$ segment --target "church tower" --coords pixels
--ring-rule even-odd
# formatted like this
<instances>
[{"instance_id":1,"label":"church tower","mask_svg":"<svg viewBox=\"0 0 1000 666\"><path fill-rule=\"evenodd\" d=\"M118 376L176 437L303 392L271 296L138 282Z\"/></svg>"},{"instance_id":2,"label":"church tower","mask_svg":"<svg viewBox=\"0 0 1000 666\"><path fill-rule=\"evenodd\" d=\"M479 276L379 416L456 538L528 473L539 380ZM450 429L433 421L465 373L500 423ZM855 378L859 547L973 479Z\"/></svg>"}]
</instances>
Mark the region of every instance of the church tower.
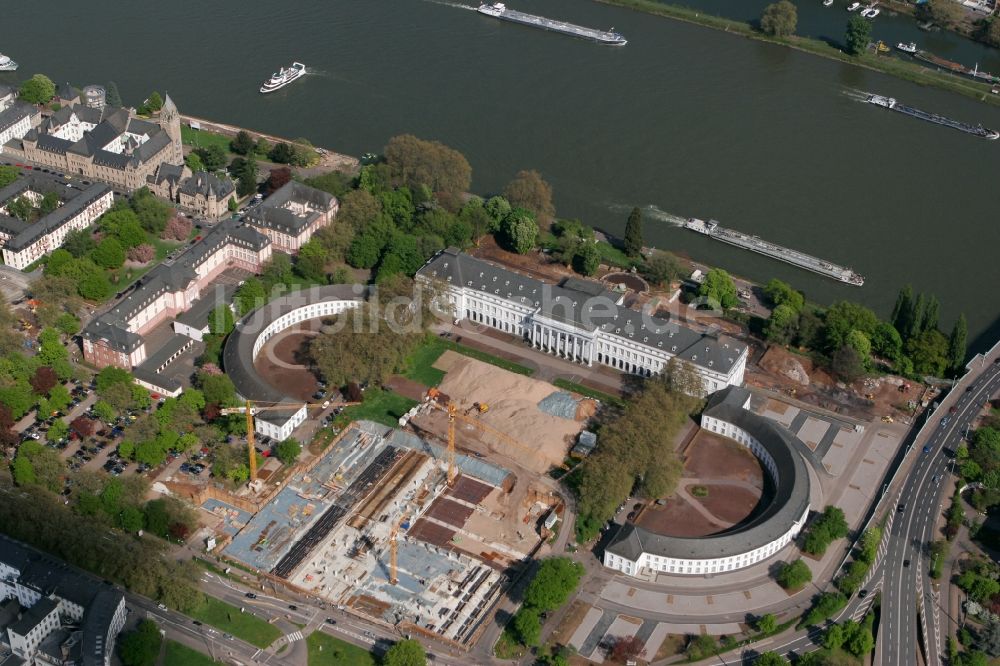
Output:
<instances>
[{"instance_id":1,"label":"church tower","mask_svg":"<svg viewBox=\"0 0 1000 666\"><path fill-rule=\"evenodd\" d=\"M159 119L159 123L161 127L171 139L171 149L168 162L174 165L180 165L184 164L181 133L180 115L176 106L168 94L166 94L164 103L160 111Z\"/></svg>"}]
</instances>

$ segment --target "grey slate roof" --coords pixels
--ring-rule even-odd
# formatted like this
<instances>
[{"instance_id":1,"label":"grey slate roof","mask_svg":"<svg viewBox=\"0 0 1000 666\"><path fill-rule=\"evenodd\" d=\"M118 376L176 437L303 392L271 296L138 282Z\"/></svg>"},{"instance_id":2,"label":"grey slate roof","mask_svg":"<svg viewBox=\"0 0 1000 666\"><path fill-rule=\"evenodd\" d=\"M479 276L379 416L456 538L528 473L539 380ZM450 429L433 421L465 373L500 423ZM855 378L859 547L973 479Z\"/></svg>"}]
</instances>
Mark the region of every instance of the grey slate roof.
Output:
<instances>
[{"instance_id":1,"label":"grey slate roof","mask_svg":"<svg viewBox=\"0 0 1000 666\"><path fill-rule=\"evenodd\" d=\"M158 184L164 182L169 182L173 184L179 183L183 175L184 165L172 165L163 161L157 168L156 172L147 178L147 181Z\"/></svg>"},{"instance_id":2,"label":"grey slate roof","mask_svg":"<svg viewBox=\"0 0 1000 666\"><path fill-rule=\"evenodd\" d=\"M685 326L619 305L621 296L605 289L599 283L573 278L564 279L559 285L552 285L461 252L454 248L449 248L434 256L418 271L418 275L494 295L537 312L543 316L591 332L599 328L605 333L672 354L695 365L727 374L746 350L746 345L727 336L698 332Z\"/></svg>"},{"instance_id":3,"label":"grey slate roof","mask_svg":"<svg viewBox=\"0 0 1000 666\"><path fill-rule=\"evenodd\" d=\"M114 640L108 643L107 634L116 613L124 598L122 592L110 586L102 586L85 611L82 626L83 633L82 650L82 656L83 666L103 666L107 655L114 650Z\"/></svg>"},{"instance_id":4,"label":"grey slate roof","mask_svg":"<svg viewBox=\"0 0 1000 666\"><path fill-rule=\"evenodd\" d=\"M786 533L794 521L798 520L809 507L810 483L808 471L800 453L805 447L792 433L782 426L741 407L745 389L730 387L712 395L704 413L736 425L758 440L774 460L777 470L778 482L770 504L747 522L717 536L695 537L667 537L631 524L622 528L607 547L607 551L634 561L644 552L654 555L682 559L712 559L745 553L770 543Z\"/></svg>"},{"instance_id":5,"label":"grey slate roof","mask_svg":"<svg viewBox=\"0 0 1000 666\"><path fill-rule=\"evenodd\" d=\"M143 364L132 369L132 373L134 378L159 388L166 392L171 393L183 387L179 381L171 377L160 374L147 367L147 363Z\"/></svg>"},{"instance_id":6,"label":"grey slate roof","mask_svg":"<svg viewBox=\"0 0 1000 666\"><path fill-rule=\"evenodd\" d=\"M52 599L43 597L22 614L21 618L9 626L8 630L21 636L26 636L51 613L57 610L59 602Z\"/></svg>"},{"instance_id":7,"label":"grey slate roof","mask_svg":"<svg viewBox=\"0 0 1000 666\"><path fill-rule=\"evenodd\" d=\"M288 413L281 411L262 412L258 418L277 425L284 424L298 408L302 401L292 401L260 376L254 367L252 353L254 344L258 336L272 321L293 310L315 303L332 300L362 300L367 297L367 287L359 293L353 285L326 285L311 287L276 299L252 312L240 320L226 341L222 358L224 371L232 380L238 394L245 399L265 403L289 403L292 408Z\"/></svg>"},{"instance_id":8,"label":"grey slate roof","mask_svg":"<svg viewBox=\"0 0 1000 666\"><path fill-rule=\"evenodd\" d=\"M0 113L0 131L8 129L26 117L30 117L38 113L37 109L32 105L21 102L16 102L7 109ZM0 97L4 97L1 92Z\"/></svg>"},{"instance_id":9,"label":"grey slate roof","mask_svg":"<svg viewBox=\"0 0 1000 666\"><path fill-rule=\"evenodd\" d=\"M190 196L202 196L207 197L212 194L219 199L223 199L234 193L235 189L233 182L227 175L222 177L202 171L194 174L181 185L180 192Z\"/></svg>"},{"instance_id":10,"label":"grey slate roof","mask_svg":"<svg viewBox=\"0 0 1000 666\"><path fill-rule=\"evenodd\" d=\"M41 237L63 226L89 206L102 197L111 192L111 187L101 184L92 184L84 191L77 193L76 189L66 188L60 195L74 193L74 195L54 211L30 225L7 242L5 246L14 251L20 251L34 243Z\"/></svg>"},{"instance_id":11,"label":"grey slate roof","mask_svg":"<svg viewBox=\"0 0 1000 666\"><path fill-rule=\"evenodd\" d=\"M165 292L183 290L197 278L195 270L205 259L227 243L237 244L258 251L270 243L269 239L256 231L239 225L236 220L228 219L219 223L198 242L189 248L170 264L164 263L155 267L139 280L136 287L104 314L94 320L81 332L84 337L93 341L106 340L116 350L128 353L138 348L142 343L141 337L127 330L129 319Z\"/></svg>"},{"instance_id":12,"label":"grey slate roof","mask_svg":"<svg viewBox=\"0 0 1000 666\"><path fill-rule=\"evenodd\" d=\"M237 288L234 284L216 284L213 289L205 293L192 304L190 308L176 317L175 321L199 330L205 330L209 325L209 318L219 305L232 303L234 294Z\"/></svg>"},{"instance_id":13,"label":"grey slate roof","mask_svg":"<svg viewBox=\"0 0 1000 666\"><path fill-rule=\"evenodd\" d=\"M314 222L320 213L312 212L302 215L294 213L283 206L291 202L299 202L326 211L333 203L336 198L327 193L295 181L289 181L247 214L247 219L249 224L277 230L285 233L296 234L304 227Z\"/></svg>"}]
</instances>

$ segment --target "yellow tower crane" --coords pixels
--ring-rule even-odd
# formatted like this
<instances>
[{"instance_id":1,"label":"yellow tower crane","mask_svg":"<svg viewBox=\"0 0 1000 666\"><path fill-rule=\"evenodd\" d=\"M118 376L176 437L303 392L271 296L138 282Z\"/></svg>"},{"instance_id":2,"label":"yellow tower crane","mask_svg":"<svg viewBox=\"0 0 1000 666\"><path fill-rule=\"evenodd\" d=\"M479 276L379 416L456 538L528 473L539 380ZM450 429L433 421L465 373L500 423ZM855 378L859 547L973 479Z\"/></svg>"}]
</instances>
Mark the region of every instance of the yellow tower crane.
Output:
<instances>
[{"instance_id":1,"label":"yellow tower crane","mask_svg":"<svg viewBox=\"0 0 1000 666\"><path fill-rule=\"evenodd\" d=\"M481 430L491 433L503 441L529 454L534 454L537 450L522 443L516 439L478 419L459 413L457 407L450 401L445 407L432 400L429 404L448 413L447 451L448 463L447 484L453 487L457 474L457 468L455 463L456 453L456 419L473 425ZM562 469L569 470L568 466L563 463L559 465Z\"/></svg>"},{"instance_id":2,"label":"yellow tower crane","mask_svg":"<svg viewBox=\"0 0 1000 666\"><path fill-rule=\"evenodd\" d=\"M409 515L409 507L403 509L404 510L398 521L394 524L390 534L390 574L389 581L391 585L398 585L398 534L403 523L407 522Z\"/></svg>"},{"instance_id":3,"label":"yellow tower crane","mask_svg":"<svg viewBox=\"0 0 1000 666\"><path fill-rule=\"evenodd\" d=\"M330 402L318 403L272 403L264 405L247 400L244 406L225 408L219 412L224 415L229 415L243 413L246 417L248 453L249 460L250 482L257 481L257 466L255 446L255 422L254 417L258 411L275 410L296 410L302 408L325 408L330 406ZM336 405L342 407L361 404L356 402L349 402Z\"/></svg>"}]
</instances>

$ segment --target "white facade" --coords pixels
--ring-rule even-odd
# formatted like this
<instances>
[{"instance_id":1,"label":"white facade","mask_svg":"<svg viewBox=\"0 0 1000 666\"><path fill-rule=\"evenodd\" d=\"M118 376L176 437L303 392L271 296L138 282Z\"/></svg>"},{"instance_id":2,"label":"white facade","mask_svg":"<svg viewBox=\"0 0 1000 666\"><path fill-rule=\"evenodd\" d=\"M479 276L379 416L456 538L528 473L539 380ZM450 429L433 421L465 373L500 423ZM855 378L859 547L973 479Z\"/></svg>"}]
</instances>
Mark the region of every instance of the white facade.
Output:
<instances>
[{"instance_id":1,"label":"white facade","mask_svg":"<svg viewBox=\"0 0 1000 666\"><path fill-rule=\"evenodd\" d=\"M46 233L41 235L34 242L19 250L13 250L5 244L2 251L4 263L19 270L23 270L38 260L61 246L70 231L83 229L91 225L113 205L113 191L109 190L72 216L66 218L63 222ZM50 216L60 215L60 211L56 210ZM39 221L35 224L45 224L45 218Z\"/></svg>"},{"instance_id":2,"label":"white facade","mask_svg":"<svg viewBox=\"0 0 1000 666\"><path fill-rule=\"evenodd\" d=\"M538 298L537 294L525 294L524 303L503 297L498 288L494 294L474 287L447 283L442 294L448 302L456 322L466 319L528 340L534 348L588 366L598 363L627 373L649 376L662 372L668 361L680 352L677 346L662 347L662 339L655 347L650 341L650 335L643 338L628 337L622 329L599 327L592 330L547 317L534 304L533 298ZM703 380L703 394L712 393L729 385L742 386L748 351L742 346L732 367L727 372L712 368L713 362L699 363L697 355L688 362ZM432 282L418 274L418 279Z\"/></svg>"},{"instance_id":3,"label":"white facade","mask_svg":"<svg viewBox=\"0 0 1000 666\"><path fill-rule=\"evenodd\" d=\"M256 338L253 346L252 357L254 361L268 340L285 330L303 321L336 315L362 305L359 300L343 300L337 299L317 302L297 308L286 313L272 321ZM255 419L255 430L263 435L280 441L290 437L296 428L304 422L307 416L307 409L303 406L296 411L292 417L280 425L266 421L267 414L263 413Z\"/></svg>"},{"instance_id":4,"label":"white facade","mask_svg":"<svg viewBox=\"0 0 1000 666\"><path fill-rule=\"evenodd\" d=\"M37 111L34 115L27 112L20 119L5 129L0 130L0 150L9 140L22 138L33 128L33 120L38 117Z\"/></svg>"},{"instance_id":5,"label":"white facade","mask_svg":"<svg viewBox=\"0 0 1000 666\"><path fill-rule=\"evenodd\" d=\"M634 560L612 552L610 548L605 551L604 566L630 576L639 576L644 570L681 575L701 575L723 573L748 567L771 557L793 541L803 528L809 515L810 508L807 502L804 511L790 522L782 533L770 541L756 548L743 552L716 558L676 558L657 553L643 552ZM773 457L756 438L737 425L703 413L701 420L702 428L733 440L750 451L764 466L776 487L781 483L789 483L793 480L779 478L778 469ZM706 542L711 544L711 537L706 537ZM657 537L664 540L670 537Z\"/></svg>"}]
</instances>

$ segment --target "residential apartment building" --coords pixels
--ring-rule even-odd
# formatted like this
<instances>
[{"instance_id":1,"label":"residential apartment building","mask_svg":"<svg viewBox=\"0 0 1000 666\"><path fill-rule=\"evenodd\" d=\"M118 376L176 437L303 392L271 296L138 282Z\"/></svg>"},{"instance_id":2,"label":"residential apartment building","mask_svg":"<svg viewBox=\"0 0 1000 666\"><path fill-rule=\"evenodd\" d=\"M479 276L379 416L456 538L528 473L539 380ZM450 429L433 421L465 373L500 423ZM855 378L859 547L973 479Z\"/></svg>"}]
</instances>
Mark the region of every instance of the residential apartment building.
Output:
<instances>
[{"instance_id":1,"label":"residential apartment building","mask_svg":"<svg viewBox=\"0 0 1000 666\"><path fill-rule=\"evenodd\" d=\"M2 146L2 151L11 157L40 164L60 172L107 183L123 191L129 192L147 185L148 178L155 173L161 163L183 165L179 112L168 95L156 121L140 119L128 109L117 107L92 108L80 103L64 106L21 137L7 140Z\"/></svg>"},{"instance_id":2,"label":"residential apartment building","mask_svg":"<svg viewBox=\"0 0 1000 666\"><path fill-rule=\"evenodd\" d=\"M126 617L125 600L121 591L108 584L103 584L71 568L67 564L32 550L0 534L0 642L25 664L31 666L75 664L82 666L110 666L116 638L124 625Z\"/></svg>"},{"instance_id":3,"label":"residential apartment building","mask_svg":"<svg viewBox=\"0 0 1000 666\"><path fill-rule=\"evenodd\" d=\"M748 346L728 336L708 331L700 332L681 324L622 306L622 295L605 290L601 283L573 278L551 285L450 248L436 255L418 271L416 279L436 290L446 300L456 322L466 319L525 339L535 348L588 366L597 363L628 373L649 376L662 372L672 358L685 362L697 372L702 381L701 394L708 394L730 385L742 385L748 353Z\"/></svg>"},{"instance_id":4,"label":"residential apartment building","mask_svg":"<svg viewBox=\"0 0 1000 666\"><path fill-rule=\"evenodd\" d=\"M39 176L27 175L0 190L0 243L4 264L22 270L62 245L69 231L86 228L92 224L113 205L113 192L109 186L102 184L93 184L82 189L60 186L53 180ZM37 204L45 195L53 193L59 197L59 206L52 212L34 221L24 221L9 214L8 207L12 202L22 198Z\"/></svg>"},{"instance_id":5,"label":"residential apartment building","mask_svg":"<svg viewBox=\"0 0 1000 666\"><path fill-rule=\"evenodd\" d=\"M17 101L13 89L5 86L0 86L0 147L12 140L22 138L33 128L38 126L41 122L40 110L34 105Z\"/></svg>"},{"instance_id":6,"label":"residential apartment building","mask_svg":"<svg viewBox=\"0 0 1000 666\"><path fill-rule=\"evenodd\" d=\"M290 181L273 193L246 216L247 223L272 240L275 249L290 253L296 253L311 237L316 230L328 224L336 215L339 208L339 201L330 194L295 181Z\"/></svg>"}]
</instances>

